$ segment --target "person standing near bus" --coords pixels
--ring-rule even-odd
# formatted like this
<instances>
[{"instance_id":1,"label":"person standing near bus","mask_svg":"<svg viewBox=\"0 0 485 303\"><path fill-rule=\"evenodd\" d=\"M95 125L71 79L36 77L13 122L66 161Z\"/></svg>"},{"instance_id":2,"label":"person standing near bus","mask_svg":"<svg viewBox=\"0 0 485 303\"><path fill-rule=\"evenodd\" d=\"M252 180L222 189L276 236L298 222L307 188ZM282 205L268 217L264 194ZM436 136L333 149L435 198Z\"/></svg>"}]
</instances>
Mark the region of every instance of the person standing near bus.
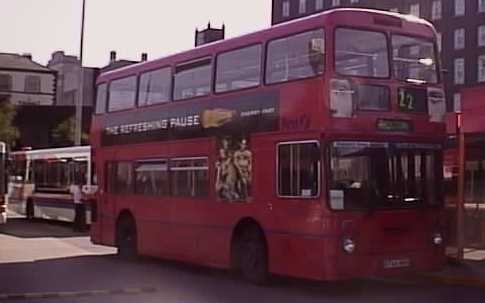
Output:
<instances>
[{"instance_id":1,"label":"person standing near bus","mask_svg":"<svg viewBox=\"0 0 485 303\"><path fill-rule=\"evenodd\" d=\"M70 187L70 192L72 195L74 204L75 212L75 216L74 223L73 227L74 231L84 231L85 229L86 220L85 211L85 207L82 201L81 196L81 189L79 185L73 183Z\"/></svg>"}]
</instances>

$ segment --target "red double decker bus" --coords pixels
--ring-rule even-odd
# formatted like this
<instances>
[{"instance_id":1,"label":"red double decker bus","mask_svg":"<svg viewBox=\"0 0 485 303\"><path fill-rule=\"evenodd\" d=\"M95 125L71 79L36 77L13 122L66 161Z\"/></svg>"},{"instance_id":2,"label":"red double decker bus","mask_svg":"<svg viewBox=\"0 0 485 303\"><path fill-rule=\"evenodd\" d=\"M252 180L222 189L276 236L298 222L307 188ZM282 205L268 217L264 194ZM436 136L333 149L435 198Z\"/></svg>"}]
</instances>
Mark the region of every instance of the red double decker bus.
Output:
<instances>
[{"instance_id":1,"label":"red double decker bus","mask_svg":"<svg viewBox=\"0 0 485 303\"><path fill-rule=\"evenodd\" d=\"M372 275L398 274L404 271L439 268L444 262L443 232L442 149L446 134L443 122L445 107L436 43L436 32L428 22L411 16L361 9L337 9L240 37L207 45L181 53L102 74L97 81L97 108L92 127L92 144L99 186L95 219L90 228L93 243L117 246L122 256L149 255L238 270L250 281L263 282L270 273L322 280L335 280Z\"/></svg>"}]
</instances>

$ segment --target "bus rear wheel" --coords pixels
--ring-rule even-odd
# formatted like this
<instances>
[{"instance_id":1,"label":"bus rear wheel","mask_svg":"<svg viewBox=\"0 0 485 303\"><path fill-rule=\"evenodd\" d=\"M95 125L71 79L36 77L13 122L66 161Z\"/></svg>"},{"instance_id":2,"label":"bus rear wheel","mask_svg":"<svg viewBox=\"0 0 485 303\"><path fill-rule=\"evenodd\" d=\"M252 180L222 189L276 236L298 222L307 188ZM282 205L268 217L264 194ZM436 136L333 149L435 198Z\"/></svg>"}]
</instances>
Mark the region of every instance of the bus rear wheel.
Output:
<instances>
[{"instance_id":1,"label":"bus rear wheel","mask_svg":"<svg viewBox=\"0 0 485 303\"><path fill-rule=\"evenodd\" d=\"M30 198L28 198L26 202L25 209L26 218L29 220L32 220L35 216L35 212L33 200Z\"/></svg>"},{"instance_id":2,"label":"bus rear wheel","mask_svg":"<svg viewBox=\"0 0 485 303\"><path fill-rule=\"evenodd\" d=\"M118 250L117 255L124 259L135 259L138 253L137 248L137 234L136 225L134 220L132 216L126 215L128 216L122 216L119 220L116 231L116 242Z\"/></svg>"},{"instance_id":3,"label":"bus rear wheel","mask_svg":"<svg viewBox=\"0 0 485 303\"><path fill-rule=\"evenodd\" d=\"M237 256L237 266L245 279L254 284L259 285L263 285L268 282L267 253L266 243L262 232L255 226L251 226L244 229L237 242L236 250Z\"/></svg>"}]
</instances>

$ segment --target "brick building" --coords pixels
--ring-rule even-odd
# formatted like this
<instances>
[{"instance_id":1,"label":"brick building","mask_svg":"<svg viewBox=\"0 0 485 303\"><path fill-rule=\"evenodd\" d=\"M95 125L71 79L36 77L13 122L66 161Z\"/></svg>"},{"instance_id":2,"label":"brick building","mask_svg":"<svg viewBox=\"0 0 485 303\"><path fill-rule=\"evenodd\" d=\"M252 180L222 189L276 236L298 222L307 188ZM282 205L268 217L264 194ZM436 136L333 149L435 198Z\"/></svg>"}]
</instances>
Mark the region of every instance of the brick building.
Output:
<instances>
[{"instance_id":1,"label":"brick building","mask_svg":"<svg viewBox=\"0 0 485 303\"><path fill-rule=\"evenodd\" d=\"M462 90L481 84L485 85L485 0L350 0L273 0L272 24L276 24L307 15L337 7L357 7L381 9L419 16L433 22L438 32L439 47L441 50L443 67L447 72L445 76L445 81L448 99L448 111L461 107Z\"/></svg>"}]
</instances>

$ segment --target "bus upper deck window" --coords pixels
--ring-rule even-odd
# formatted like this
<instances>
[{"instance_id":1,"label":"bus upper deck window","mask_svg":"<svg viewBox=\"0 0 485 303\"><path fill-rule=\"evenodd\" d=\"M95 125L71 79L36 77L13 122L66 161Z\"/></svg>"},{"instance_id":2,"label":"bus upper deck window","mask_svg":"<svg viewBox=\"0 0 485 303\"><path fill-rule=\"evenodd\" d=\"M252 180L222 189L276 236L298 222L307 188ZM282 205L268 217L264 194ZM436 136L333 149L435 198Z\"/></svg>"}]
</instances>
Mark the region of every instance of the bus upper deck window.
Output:
<instances>
[{"instance_id":1,"label":"bus upper deck window","mask_svg":"<svg viewBox=\"0 0 485 303\"><path fill-rule=\"evenodd\" d=\"M96 107L96 113L98 114L103 113L106 111L107 91L107 85L108 84L104 83L97 86L97 90Z\"/></svg>"},{"instance_id":2,"label":"bus upper deck window","mask_svg":"<svg viewBox=\"0 0 485 303\"><path fill-rule=\"evenodd\" d=\"M380 78L389 78L389 66L388 49L386 37L384 33L362 30L342 28L336 29L335 48L335 67L337 72L342 75L357 76Z\"/></svg>"},{"instance_id":3,"label":"bus upper deck window","mask_svg":"<svg viewBox=\"0 0 485 303\"><path fill-rule=\"evenodd\" d=\"M324 35L323 29L319 29L271 41L268 46L266 72L266 83L276 83L315 76L323 73L324 69L324 54L325 50Z\"/></svg>"},{"instance_id":4,"label":"bus upper deck window","mask_svg":"<svg viewBox=\"0 0 485 303\"><path fill-rule=\"evenodd\" d=\"M394 76L398 79L410 82L438 83L438 78L437 67L436 63L437 59L434 42L428 39L401 35L392 35L393 63Z\"/></svg>"}]
</instances>

